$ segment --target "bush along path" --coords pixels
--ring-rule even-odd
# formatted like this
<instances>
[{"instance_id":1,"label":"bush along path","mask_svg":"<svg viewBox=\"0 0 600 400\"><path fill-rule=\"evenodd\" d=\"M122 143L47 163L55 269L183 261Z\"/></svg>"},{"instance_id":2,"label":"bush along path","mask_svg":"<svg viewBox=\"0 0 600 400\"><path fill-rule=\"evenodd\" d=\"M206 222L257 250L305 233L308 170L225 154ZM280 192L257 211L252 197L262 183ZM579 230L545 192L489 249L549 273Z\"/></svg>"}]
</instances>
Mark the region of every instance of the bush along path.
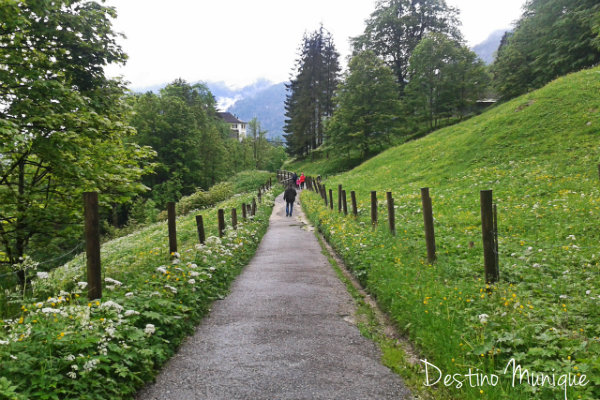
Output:
<instances>
[{"instance_id":1,"label":"bush along path","mask_svg":"<svg viewBox=\"0 0 600 400\"><path fill-rule=\"evenodd\" d=\"M409 398L409 393L398 376L380 364L380 354L375 345L360 334L358 328L351 322L354 314L353 301L324 255L316 238L302 219L302 210L296 204L293 218L285 217L285 207L281 194L276 200L268 229L254 258L234 283L230 295L222 301L215 303L210 314L169 362L153 384L138 393L137 399L398 399Z\"/></svg>"},{"instance_id":2,"label":"bush along path","mask_svg":"<svg viewBox=\"0 0 600 400\"><path fill-rule=\"evenodd\" d=\"M15 318L0 321L0 399L130 399L144 383L153 379L158 368L173 355L186 335L190 334L203 316L207 313L212 302L225 296L232 280L251 259L267 227L273 204L273 195L267 191L257 205L256 214L246 220L238 218L237 230L232 230L230 222L222 239L217 234L217 208L202 210L206 228L206 243L199 245L194 212L176 219L180 254L169 254L166 222L157 223L135 233L104 244L102 248L103 280L104 287L102 300L87 301L85 285L85 253L48 274L41 274L33 283L33 301L23 301L20 315ZM217 207L229 210L250 203L254 194L243 194L221 203Z\"/></svg>"}]
</instances>

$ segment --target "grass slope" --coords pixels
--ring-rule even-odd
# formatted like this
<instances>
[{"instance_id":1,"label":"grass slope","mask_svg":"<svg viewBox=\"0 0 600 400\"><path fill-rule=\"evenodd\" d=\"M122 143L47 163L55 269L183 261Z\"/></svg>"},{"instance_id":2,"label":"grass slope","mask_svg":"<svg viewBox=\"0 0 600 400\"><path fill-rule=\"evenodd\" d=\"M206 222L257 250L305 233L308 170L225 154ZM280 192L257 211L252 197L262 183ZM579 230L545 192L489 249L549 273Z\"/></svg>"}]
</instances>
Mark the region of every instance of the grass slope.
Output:
<instances>
[{"instance_id":1,"label":"grass slope","mask_svg":"<svg viewBox=\"0 0 600 400\"><path fill-rule=\"evenodd\" d=\"M401 328L442 373L454 375L431 386L434 397L504 399L600 398L600 315L598 308L600 301L600 232L597 227L600 216L600 68L595 68L560 78L543 88L502 105L468 121L434 132L426 137L389 150L346 173L331 177L325 183L329 189L342 184L346 191L356 190L360 209L358 220L326 209L316 193L303 192L303 203L309 215L357 275ZM492 189L498 207L500 282L490 289L484 282L479 190ZM433 203L438 261L432 265L427 264L420 196L421 187L429 187ZM387 231L385 191L393 191L398 235L393 238ZM374 231L370 228L369 191L378 191L380 224ZM530 379L512 381L512 360L530 373ZM428 383L422 373L423 384L434 382L440 373L430 364ZM470 369L498 383L484 382L468 375ZM532 377L552 376L556 379L537 386Z\"/></svg>"}]
</instances>

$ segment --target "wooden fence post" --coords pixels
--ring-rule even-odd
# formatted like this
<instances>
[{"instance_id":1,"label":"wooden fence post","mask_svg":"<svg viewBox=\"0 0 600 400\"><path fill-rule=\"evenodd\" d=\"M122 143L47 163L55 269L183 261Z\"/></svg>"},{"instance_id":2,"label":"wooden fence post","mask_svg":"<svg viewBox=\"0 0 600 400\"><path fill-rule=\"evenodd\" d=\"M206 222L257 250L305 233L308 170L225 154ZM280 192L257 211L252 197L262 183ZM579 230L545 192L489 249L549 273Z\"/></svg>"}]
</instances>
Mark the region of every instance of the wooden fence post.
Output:
<instances>
[{"instance_id":1,"label":"wooden fence post","mask_svg":"<svg viewBox=\"0 0 600 400\"><path fill-rule=\"evenodd\" d=\"M432 202L429 193L429 189L430 188L426 187L421 189L421 194L424 223L425 236L427 251L428 262L433 263L436 259L436 250L434 228L432 210Z\"/></svg>"},{"instance_id":2,"label":"wooden fence post","mask_svg":"<svg viewBox=\"0 0 600 400\"><path fill-rule=\"evenodd\" d=\"M100 299L102 296L101 263L100 254L100 232L99 223L98 200L98 192L86 192L83 194L84 206L85 235L86 247L87 279L88 285L87 287L89 300Z\"/></svg>"},{"instance_id":3,"label":"wooden fence post","mask_svg":"<svg viewBox=\"0 0 600 400\"><path fill-rule=\"evenodd\" d=\"M257 207L256 199L254 197L252 200L252 210L251 215L254 216L255 216Z\"/></svg>"},{"instance_id":4,"label":"wooden fence post","mask_svg":"<svg viewBox=\"0 0 600 400\"><path fill-rule=\"evenodd\" d=\"M480 193L482 227L482 235L484 255L485 278L487 283L493 283L498 281L497 269L495 263L495 253L494 234L493 211L492 190L482 190Z\"/></svg>"},{"instance_id":5,"label":"wooden fence post","mask_svg":"<svg viewBox=\"0 0 600 400\"><path fill-rule=\"evenodd\" d=\"M347 217L348 213L347 204L346 191L344 190L342 190L342 208L345 216L346 215Z\"/></svg>"},{"instance_id":6,"label":"wooden fence post","mask_svg":"<svg viewBox=\"0 0 600 400\"><path fill-rule=\"evenodd\" d=\"M378 215L376 214L378 213L377 206L377 200L376 191L371 191L371 221L374 228L376 226L378 221L377 220Z\"/></svg>"},{"instance_id":7,"label":"wooden fence post","mask_svg":"<svg viewBox=\"0 0 600 400\"><path fill-rule=\"evenodd\" d=\"M224 210L222 209L218 209L218 227L219 237L222 237L224 234L225 229Z\"/></svg>"},{"instance_id":8,"label":"wooden fence post","mask_svg":"<svg viewBox=\"0 0 600 400\"><path fill-rule=\"evenodd\" d=\"M231 212L232 224L232 228L235 230L237 230L237 212L236 208L232 208Z\"/></svg>"},{"instance_id":9,"label":"wooden fence post","mask_svg":"<svg viewBox=\"0 0 600 400\"><path fill-rule=\"evenodd\" d=\"M176 215L175 202L167 202L168 222L169 247L170 254L177 252L177 246L176 223Z\"/></svg>"},{"instance_id":10,"label":"wooden fence post","mask_svg":"<svg viewBox=\"0 0 600 400\"><path fill-rule=\"evenodd\" d=\"M246 204L244 203L243 202L241 206L242 210L242 217L245 221L247 218L247 213Z\"/></svg>"},{"instance_id":11,"label":"wooden fence post","mask_svg":"<svg viewBox=\"0 0 600 400\"><path fill-rule=\"evenodd\" d=\"M394 203L392 195L392 192L386 192L387 203L388 211L388 221L391 234L395 236L396 235L395 220L395 214Z\"/></svg>"},{"instance_id":12,"label":"wooden fence post","mask_svg":"<svg viewBox=\"0 0 600 400\"><path fill-rule=\"evenodd\" d=\"M199 240L200 243L203 244L205 243L205 233L203 221L203 217L201 215L197 215L196 218L196 222Z\"/></svg>"},{"instance_id":13,"label":"wooden fence post","mask_svg":"<svg viewBox=\"0 0 600 400\"><path fill-rule=\"evenodd\" d=\"M261 190L259 187L257 198L258 196L258 200L259 204L261 202L261 198L262 194L261 195Z\"/></svg>"},{"instance_id":14,"label":"wooden fence post","mask_svg":"<svg viewBox=\"0 0 600 400\"><path fill-rule=\"evenodd\" d=\"M329 189L329 197L330 209L333 210L333 200L332 189Z\"/></svg>"},{"instance_id":15,"label":"wooden fence post","mask_svg":"<svg viewBox=\"0 0 600 400\"><path fill-rule=\"evenodd\" d=\"M351 191L350 194L351 196L352 212L355 217L357 217L357 206L356 195L355 191Z\"/></svg>"},{"instance_id":16,"label":"wooden fence post","mask_svg":"<svg viewBox=\"0 0 600 400\"><path fill-rule=\"evenodd\" d=\"M325 185L322 185L321 188L321 195L324 200L325 206L326 207L328 207L328 203L327 192Z\"/></svg>"},{"instance_id":17,"label":"wooden fence post","mask_svg":"<svg viewBox=\"0 0 600 400\"><path fill-rule=\"evenodd\" d=\"M338 186L338 212L341 212L342 210L342 186L340 183Z\"/></svg>"}]
</instances>

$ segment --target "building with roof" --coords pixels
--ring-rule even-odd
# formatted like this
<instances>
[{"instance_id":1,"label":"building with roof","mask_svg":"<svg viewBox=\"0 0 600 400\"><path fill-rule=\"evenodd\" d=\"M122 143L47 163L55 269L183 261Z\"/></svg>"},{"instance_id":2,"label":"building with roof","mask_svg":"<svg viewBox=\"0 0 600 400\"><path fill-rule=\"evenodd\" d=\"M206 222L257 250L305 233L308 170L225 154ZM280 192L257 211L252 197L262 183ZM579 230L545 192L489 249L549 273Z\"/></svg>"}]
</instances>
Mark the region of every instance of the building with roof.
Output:
<instances>
[{"instance_id":1,"label":"building with roof","mask_svg":"<svg viewBox=\"0 0 600 400\"><path fill-rule=\"evenodd\" d=\"M240 120L232 114L228 112L217 112L218 116L225 122L230 125L230 128L234 137L236 137L240 141L246 137L246 122Z\"/></svg>"}]
</instances>

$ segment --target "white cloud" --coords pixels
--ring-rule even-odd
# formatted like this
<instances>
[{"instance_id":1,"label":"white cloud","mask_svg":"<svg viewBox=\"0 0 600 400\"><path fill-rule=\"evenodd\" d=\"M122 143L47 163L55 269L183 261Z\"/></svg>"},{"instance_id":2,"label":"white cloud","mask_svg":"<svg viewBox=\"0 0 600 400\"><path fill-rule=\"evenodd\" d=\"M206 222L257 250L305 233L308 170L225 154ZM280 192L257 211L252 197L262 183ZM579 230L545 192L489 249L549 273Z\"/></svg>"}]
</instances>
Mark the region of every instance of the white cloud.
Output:
<instances>
[{"instance_id":1,"label":"white cloud","mask_svg":"<svg viewBox=\"0 0 600 400\"><path fill-rule=\"evenodd\" d=\"M128 37L120 43L129 57L126 67L116 68L112 66L107 70L110 76L122 75L136 88L172 81L180 77L189 81L223 81L232 86L244 85L263 77L275 82L289 79L304 32L316 31L321 23L332 33L336 47L344 60L350 53L349 38L361 34L364 29L364 22L373 10L376 2L364 0L349 2L345 0L304 0L300 2L289 0L230 0L210 1L172 0L168 2L161 0L108 0L106 4L116 7L118 15L114 28ZM506 27L520 15L520 7L525 0L447 0L450 5L461 8L463 21L463 33L470 44L481 42L495 29Z\"/></svg>"}]
</instances>

